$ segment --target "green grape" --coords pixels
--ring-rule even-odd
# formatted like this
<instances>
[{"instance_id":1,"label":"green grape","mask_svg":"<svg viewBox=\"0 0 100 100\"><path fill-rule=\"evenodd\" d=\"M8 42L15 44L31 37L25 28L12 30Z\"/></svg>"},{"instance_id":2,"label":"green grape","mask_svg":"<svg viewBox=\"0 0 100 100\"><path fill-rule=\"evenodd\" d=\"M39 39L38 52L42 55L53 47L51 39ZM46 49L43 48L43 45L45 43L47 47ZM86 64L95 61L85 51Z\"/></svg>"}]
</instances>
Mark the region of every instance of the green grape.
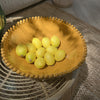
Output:
<instances>
[{"instance_id":1,"label":"green grape","mask_svg":"<svg viewBox=\"0 0 100 100\"><path fill-rule=\"evenodd\" d=\"M43 57L45 53L46 49L45 51L45 48L41 47L36 51L36 56L39 57Z\"/></svg>"},{"instance_id":2,"label":"green grape","mask_svg":"<svg viewBox=\"0 0 100 100\"><path fill-rule=\"evenodd\" d=\"M36 59L34 64L35 64L36 67L40 69L45 67L45 60L42 58L40 57Z\"/></svg>"},{"instance_id":3,"label":"green grape","mask_svg":"<svg viewBox=\"0 0 100 100\"><path fill-rule=\"evenodd\" d=\"M41 41L37 38L33 38L32 41L33 45L37 48L40 48L42 45Z\"/></svg>"},{"instance_id":4,"label":"green grape","mask_svg":"<svg viewBox=\"0 0 100 100\"><path fill-rule=\"evenodd\" d=\"M32 52L30 52L26 54L26 61L29 63L33 63L34 62L36 58L36 54Z\"/></svg>"},{"instance_id":5,"label":"green grape","mask_svg":"<svg viewBox=\"0 0 100 100\"><path fill-rule=\"evenodd\" d=\"M44 58L46 62L47 65L53 65L55 62L54 56L51 54L47 52L46 52L44 56Z\"/></svg>"},{"instance_id":6,"label":"green grape","mask_svg":"<svg viewBox=\"0 0 100 100\"><path fill-rule=\"evenodd\" d=\"M53 36L51 39L51 42L52 46L57 47L59 47L60 43L60 41L58 37L57 36Z\"/></svg>"},{"instance_id":7,"label":"green grape","mask_svg":"<svg viewBox=\"0 0 100 100\"><path fill-rule=\"evenodd\" d=\"M50 42L49 38L45 37L42 39L42 45L46 48L50 46Z\"/></svg>"},{"instance_id":8,"label":"green grape","mask_svg":"<svg viewBox=\"0 0 100 100\"><path fill-rule=\"evenodd\" d=\"M22 44L18 44L20 45L17 45L16 50L16 54L19 56L24 57L25 56L27 52L27 48L26 45Z\"/></svg>"},{"instance_id":9,"label":"green grape","mask_svg":"<svg viewBox=\"0 0 100 100\"><path fill-rule=\"evenodd\" d=\"M57 52L55 54L55 59L56 61L60 61L64 59L65 58L65 54L66 55L64 50L57 50Z\"/></svg>"},{"instance_id":10,"label":"green grape","mask_svg":"<svg viewBox=\"0 0 100 100\"><path fill-rule=\"evenodd\" d=\"M52 55L56 55L55 54L57 50L57 48L53 46L49 46L46 50L47 50L47 52L51 53Z\"/></svg>"},{"instance_id":11,"label":"green grape","mask_svg":"<svg viewBox=\"0 0 100 100\"><path fill-rule=\"evenodd\" d=\"M28 43L27 46L29 52L36 52L36 48L32 43Z\"/></svg>"}]
</instances>

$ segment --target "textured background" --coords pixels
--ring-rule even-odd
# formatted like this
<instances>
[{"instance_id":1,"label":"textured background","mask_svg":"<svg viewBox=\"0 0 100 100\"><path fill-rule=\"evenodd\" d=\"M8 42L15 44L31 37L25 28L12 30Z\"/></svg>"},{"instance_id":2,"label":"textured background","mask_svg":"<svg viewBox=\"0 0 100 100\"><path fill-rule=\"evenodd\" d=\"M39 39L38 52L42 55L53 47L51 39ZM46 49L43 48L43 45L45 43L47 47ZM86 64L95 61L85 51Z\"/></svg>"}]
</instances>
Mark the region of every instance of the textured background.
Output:
<instances>
[{"instance_id":1,"label":"textured background","mask_svg":"<svg viewBox=\"0 0 100 100\"><path fill-rule=\"evenodd\" d=\"M69 13L82 20L94 26L99 29L100 29L100 12L99 14L100 10L100 0L54 0L55 2L59 4L59 2L62 6L63 4L65 5L69 3L70 3L70 1L74 2L71 4L73 5L68 8L59 8L62 10ZM16 11L29 6L32 5L37 4L35 3L42 1L46 1L44 0L0 0L0 4L4 10L6 14L9 14ZM52 4L52 0L45 0L47 1Z\"/></svg>"},{"instance_id":2,"label":"textured background","mask_svg":"<svg viewBox=\"0 0 100 100\"><path fill-rule=\"evenodd\" d=\"M53 16L58 17L67 21L74 25L80 31L84 37L85 40L87 44L87 55L86 60L84 66L80 68L80 74L78 78L78 80L75 87L72 88L72 95L70 96L74 96L74 100L100 100L100 60L99 62L100 56L100 31L89 25L83 22L69 14L62 11L58 8L46 2L44 3L37 5L39 6L31 7L20 12L18 12L8 16L8 20L10 20L11 22L12 18L18 19L19 18L20 18L32 16Z\"/></svg>"}]
</instances>

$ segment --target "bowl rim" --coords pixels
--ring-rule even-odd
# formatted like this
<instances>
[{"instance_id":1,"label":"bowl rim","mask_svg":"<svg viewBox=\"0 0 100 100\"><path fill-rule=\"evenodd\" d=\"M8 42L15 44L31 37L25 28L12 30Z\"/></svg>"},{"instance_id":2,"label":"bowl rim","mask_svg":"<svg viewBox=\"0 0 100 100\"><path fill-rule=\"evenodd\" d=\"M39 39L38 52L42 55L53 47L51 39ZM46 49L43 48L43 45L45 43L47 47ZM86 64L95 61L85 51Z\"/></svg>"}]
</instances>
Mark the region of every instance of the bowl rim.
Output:
<instances>
[{"instance_id":1,"label":"bowl rim","mask_svg":"<svg viewBox=\"0 0 100 100\"><path fill-rule=\"evenodd\" d=\"M8 31L6 32L5 33L3 37L2 36L1 45L2 43L1 48L1 55L3 59L3 60L7 66L18 74L22 75L23 76L29 77L33 77L37 79L44 79L48 78L57 77L65 75L65 72L64 72L59 75L53 75L49 77L47 76L41 76L43 77L35 76L27 73L21 72L18 68L17 70L14 66L10 66L10 64L7 60L5 56L3 45L4 40L5 40L9 33L10 30L11 30L13 30L15 29L16 25L21 24L24 22L25 22L25 19L27 21L33 18L51 18L55 20L60 20L64 23L69 25L79 33L81 38L84 43L84 55L80 62L79 61L78 65L73 68L71 68L73 69L66 73L69 73L75 70L76 69L84 62L87 55L87 49L85 39L84 41L82 34L78 31L79 30L72 25L72 24L65 21L61 19L59 19L56 17L46 17L40 16L42 17L38 16L34 16L36 17L29 17L24 19L24 18L17 22L17 24L12 26L12 27L8 29L11 29Z\"/></svg>"}]
</instances>

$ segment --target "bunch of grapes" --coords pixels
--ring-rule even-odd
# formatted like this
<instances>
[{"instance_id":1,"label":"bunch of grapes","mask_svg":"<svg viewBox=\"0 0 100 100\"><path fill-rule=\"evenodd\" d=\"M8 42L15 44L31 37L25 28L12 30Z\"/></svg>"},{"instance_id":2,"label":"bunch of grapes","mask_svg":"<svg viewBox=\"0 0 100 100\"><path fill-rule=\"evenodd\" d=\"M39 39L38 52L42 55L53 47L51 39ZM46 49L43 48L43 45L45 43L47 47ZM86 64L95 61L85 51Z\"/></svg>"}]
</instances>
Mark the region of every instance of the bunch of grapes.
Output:
<instances>
[{"instance_id":1,"label":"bunch of grapes","mask_svg":"<svg viewBox=\"0 0 100 100\"><path fill-rule=\"evenodd\" d=\"M54 65L56 61L62 61L65 57L66 54L64 50L60 50L59 47L61 44L61 43L60 39L56 36L52 36L51 39L51 41L48 37L44 37L41 42L38 38L33 38L32 41L32 43L28 43L25 45L26 44L21 44L17 45L16 50L16 54L21 57L25 57L26 61L29 63L34 63L35 66L40 69L45 67L45 65Z\"/></svg>"}]
</instances>

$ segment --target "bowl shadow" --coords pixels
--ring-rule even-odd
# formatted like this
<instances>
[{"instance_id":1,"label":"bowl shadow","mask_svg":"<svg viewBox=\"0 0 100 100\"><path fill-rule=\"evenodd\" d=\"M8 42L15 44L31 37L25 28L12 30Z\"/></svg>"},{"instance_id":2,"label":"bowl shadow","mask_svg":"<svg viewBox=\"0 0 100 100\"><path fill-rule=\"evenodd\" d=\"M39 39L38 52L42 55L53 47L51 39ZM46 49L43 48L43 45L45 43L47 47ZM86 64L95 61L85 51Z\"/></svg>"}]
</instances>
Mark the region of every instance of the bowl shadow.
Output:
<instances>
[{"instance_id":1,"label":"bowl shadow","mask_svg":"<svg viewBox=\"0 0 100 100\"><path fill-rule=\"evenodd\" d=\"M86 61L80 66L79 70L79 74L76 80L75 81L74 85L73 85L71 90L72 94L72 100L74 100L74 98L77 94L82 84L84 84L84 83L88 76L88 68L86 62Z\"/></svg>"}]
</instances>

